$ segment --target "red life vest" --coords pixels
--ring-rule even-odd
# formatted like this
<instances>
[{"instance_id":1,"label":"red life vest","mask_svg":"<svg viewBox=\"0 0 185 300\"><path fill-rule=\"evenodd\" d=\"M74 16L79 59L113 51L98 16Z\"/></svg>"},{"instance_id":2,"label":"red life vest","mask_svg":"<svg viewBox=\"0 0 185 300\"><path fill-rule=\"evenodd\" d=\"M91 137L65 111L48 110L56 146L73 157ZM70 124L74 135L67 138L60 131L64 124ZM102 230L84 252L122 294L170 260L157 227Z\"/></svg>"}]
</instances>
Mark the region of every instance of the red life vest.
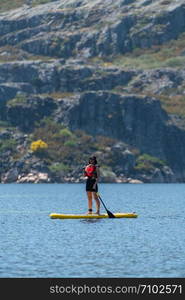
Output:
<instances>
[{"instance_id":1,"label":"red life vest","mask_svg":"<svg viewBox=\"0 0 185 300\"><path fill-rule=\"evenodd\" d=\"M85 176L92 177L96 177L97 176L96 173L96 166L94 165L90 165L92 164L88 165L85 167Z\"/></svg>"}]
</instances>

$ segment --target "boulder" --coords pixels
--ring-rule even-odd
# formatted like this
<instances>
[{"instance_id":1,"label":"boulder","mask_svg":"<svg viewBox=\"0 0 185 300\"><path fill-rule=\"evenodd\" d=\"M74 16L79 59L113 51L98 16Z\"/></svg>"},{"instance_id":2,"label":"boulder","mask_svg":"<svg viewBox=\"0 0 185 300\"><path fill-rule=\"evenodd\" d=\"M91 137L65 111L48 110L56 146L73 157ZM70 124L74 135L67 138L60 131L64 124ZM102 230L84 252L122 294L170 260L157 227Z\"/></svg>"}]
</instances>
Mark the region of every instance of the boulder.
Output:
<instances>
[{"instance_id":1,"label":"boulder","mask_svg":"<svg viewBox=\"0 0 185 300\"><path fill-rule=\"evenodd\" d=\"M23 132L32 132L34 128L35 124L36 121L40 121L43 117L50 115L57 106L53 100L52 98L46 97L47 98L41 97L35 97L37 96L27 97L23 96L20 98L21 97L16 98L11 101L9 101L6 110L6 118L8 122L14 126L18 126ZM16 117L19 116L18 118Z\"/></svg>"},{"instance_id":2,"label":"boulder","mask_svg":"<svg viewBox=\"0 0 185 300\"><path fill-rule=\"evenodd\" d=\"M100 181L103 182L108 183L117 182L117 177L116 175L111 169L105 168L102 167L100 171L101 172L100 175Z\"/></svg>"},{"instance_id":3,"label":"boulder","mask_svg":"<svg viewBox=\"0 0 185 300\"><path fill-rule=\"evenodd\" d=\"M0 140L5 140L10 138L11 136L11 132L7 130L4 130L0 131Z\"/></svg>"},{"instance_id":4,"label":"boulder","mask_svg":"<svg viewBox=\"0 0 185 300\"><path fill-rule=\"evenodd\" d=\"M49 175L47 173L43 173L39 172L40 173L31 172L26 175L19 175L18 178L17 183L49 183L50 181Z\"/></svg>"},{"instance_id":5,"label":"boulder","mask_svg":"<svg viewBox=\"0 0 185 300\"><path fill-rule=\"evenodd\" d=\"M139 184L143 183L143 181L136 179L129 178L128 181L128 183L135 184Z\"/></svg>"},{"instance_id":6,"label":"boulder","mask_svg":"<svg viewBox=\"0 0 185 300\"><path fill-rule=\"evenodd\" d=\"M6 173L2 176L1 181L3 183L13 183L17 181L18 177L18 172L17 168L12 168L14 169L11 169Z\"/></svg>"}]
</instances>

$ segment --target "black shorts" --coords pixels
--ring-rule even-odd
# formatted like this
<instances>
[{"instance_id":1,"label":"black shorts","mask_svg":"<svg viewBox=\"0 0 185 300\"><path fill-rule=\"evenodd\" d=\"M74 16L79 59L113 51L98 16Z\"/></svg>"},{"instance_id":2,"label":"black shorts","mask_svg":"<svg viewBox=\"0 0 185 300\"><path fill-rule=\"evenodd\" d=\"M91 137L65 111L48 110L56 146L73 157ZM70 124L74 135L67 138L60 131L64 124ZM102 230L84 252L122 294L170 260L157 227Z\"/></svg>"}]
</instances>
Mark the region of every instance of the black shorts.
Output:
<instances>
[{"instance_id":1,"label":"black shorts","mask_svg":"<svg viewBox=\"0 0 185 300\"><path fill-rule=\"evenodd\" d=\"M95 185L96 179L88 178L86 182L86 191L97 192L98 192L98 187L97 183L95 188L93 188L94 183Z\"/></svg>"}]
</instances>

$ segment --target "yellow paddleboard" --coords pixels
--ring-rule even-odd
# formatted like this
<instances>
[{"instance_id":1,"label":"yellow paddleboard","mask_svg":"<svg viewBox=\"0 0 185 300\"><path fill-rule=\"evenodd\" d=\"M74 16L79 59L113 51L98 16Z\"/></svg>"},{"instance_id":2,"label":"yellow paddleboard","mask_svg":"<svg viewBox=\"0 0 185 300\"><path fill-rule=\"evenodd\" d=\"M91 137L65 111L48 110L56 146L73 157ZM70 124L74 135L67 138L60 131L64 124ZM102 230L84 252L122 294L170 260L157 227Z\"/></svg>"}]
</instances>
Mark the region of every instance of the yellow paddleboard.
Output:
<instances>
[{"instance_id":1,"label":"yellow paddleboard","mask_svg":"<svg viewBox=\"0 0 185 300\"><path fill-rule=\"evenodd\" d=\"M53 219L94 219L109 218L108 214L99 214L101 215L93 214L66 214L52 213L48 216ZM132 213L113 213L116 218L136 218L139 216L134 212Z\"/></svg>"}]
</instances>

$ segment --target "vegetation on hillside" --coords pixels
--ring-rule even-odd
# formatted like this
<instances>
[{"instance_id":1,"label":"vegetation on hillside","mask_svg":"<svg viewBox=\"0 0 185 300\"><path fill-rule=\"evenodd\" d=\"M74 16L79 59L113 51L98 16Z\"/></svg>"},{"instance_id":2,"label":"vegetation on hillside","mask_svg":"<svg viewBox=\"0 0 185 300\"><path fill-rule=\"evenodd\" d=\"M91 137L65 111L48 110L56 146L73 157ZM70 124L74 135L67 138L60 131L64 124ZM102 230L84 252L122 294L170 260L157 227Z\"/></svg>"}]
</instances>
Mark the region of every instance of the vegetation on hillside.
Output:
<instances>
[{"instance_id":1,"label":"vegetation on hillside","mask_svg":"<svg viewBox=\"0 0 185 300\"><path fill-rule=\"evenodd\" d=\"M19 168L19 174L27 174L34 170L45 170L51 177L54 182L63 182L64 178L73 178L73 180L79 179L82 174L82 167L87 163L90 156L96 155L102 171L102 178L118 176L116 177L127 178L124 176L139 176L143 174L152 174L156 168L162 170L167 163L155 157L144 153L140 153L139 149L134 148L118 140L103 136L92 136L81 130L72 131L68 128L47 117L37 122L34 131L30 134L25 135L16 128L5 126L5 122L1 122L1 128L0 133L1 137L0 148L0 156L1 160L0 169L0 174L5 174L10 170ZM128 171L128 164L129 166L129 174Z\"/></svg>"},{"instance_id":2,"label":"vegetation on hillside","mask_svg":"<svg viewBox=\"0 0 185 300\"><path fill-rule=\"evenodd\" d=\"M21 6L25 3L25 0L0 0L0 13L4 11L8 11L8 10L17 8Z\"/></svg>"},{"instance_id":3,"label":"vegetation on hillside","mask_svg":"<svg viewBox=\"0 0 185 300\"><path fill-rule=\"evenodd\" d=\"M185 66L185 33L181 33L176 40L172 40L161 45L153 46L150 48L135 48L131 53L127 53L122 55L110 57L104 57L104 59L97 57L92 58L92 62L97 62L106 67L117 66L124 68L133 69L141 69L145 70L150 69L167 67L174 68L179 68Z\"/></svg>"},{"instance_id":4,"label":"vegetation on hillside","mask_svg":"<svg viewBox=\"0 0 185 300\"><path fill-rule=\"evenodd\" d=\"M146 173L147 172L149 172L155 169L156 168L160 168L166 165L166 162L158 158L152 156L148 154L142 154L137 157L136 163L135 170Z\"/></svg>"},{"instance_id":5,"label":"vegetation on hillside","mask_svg":"<svg viewBox=\"0 0 185 300\"><path fill-rule=\"evenodd\" d=\"M45 155L44 159L50 166L52 163L63 164L68 165L69 168L75 165L82 164L89 156L92 152L101 151L107 147L115 144L116 140L109 138L99 136L95 138L91 136L80 130L72 132L67 128L62 125L55 122L49 118L45 118L38 123L34 132L30 135L31 143L32 143L41 139L49 146L45 150Z\"/></svg>"},{"instance_id":6,"label":"vegetation on hillside","mask_svg":"<svg viewBox=\"0 0 185 300\"><path fill-rule=\"evenodd\" d=\"M20 7L24 4L31 4L33 6L43 4L45 4L49 2L52 2L52 0L31 0L33 1L26 0L28 1L24 0L0 0L0 13L6 11L10 10L11 9L15 9Z\"/></svg>"},{"instance_id":7,"label":"vegetation on hillside","mask_svg":"<svg viewBox=\"0 0 185 300\"><path fill-rule=\"evenodd\" d=\"M137 69L146 70L150 69L171 68L176 68L176 69L185 67L185 33L181 33L176 40L172 40L162 45L154 46L149 49L142 49L138 48L134 49L132 53L128 53L114 57L101 58L95 57L91 61L97 64L97 63L107 68L117 66L128 69ZM157 95L157 98L160 99L162 106L168 114L174 114L185 117L185 100L184 91L174 88L173 89L169 89L159 95ZM156 97L156 96L150 92L143 92L149 96Z\"/></svg>"},{"instance_id":8,"label":"vegetation on hillside","mask_svg":"<svg viewBox=\"0 0 185 300\"><path fill-rule=\"evenodd\" d=\"M114 146L120 141L103 136L99 136L93 137L80 130L72 131L60 124L58 124L49 118L44 118L41 122L37 124L37 127L30 137L32 141L38 141L30 143L32 146L39 143L38 142L41 138L41 136L47 147L44 147L44 151L42 151L42 159L46 162L51 172L70 171L84 164L92 153L98 156L100 164L104 169L108 169L115 172L118 162L116 161L117 157L114 152ZM147 154L140 154L139 150L122 143L123 148L130 150L136 158L136 162L135 171L151 171L157 168L162 168L165 164L165 162L157 158ZM33 151L35 156L41 153Z\"/></svg>"},{"instance_id":9,"label":"vegetation on hillside","mask_svg":"<svg viewBox=\"0 0 185 300\"><path fill-rule=\"evenodd\" d=\"M160 101L163 108L168 114L172 115L176 115L182 117L184 120L185 116L185 95L181 94L174 95L173 93L174 93L172 89L171 90L171 96L170 94L170 90L168 93L159 95L157 96ZM156 98L156 95L151 95L151 93L148 94L151 96L155 96Z\"/></svg>"}]
</instances>

